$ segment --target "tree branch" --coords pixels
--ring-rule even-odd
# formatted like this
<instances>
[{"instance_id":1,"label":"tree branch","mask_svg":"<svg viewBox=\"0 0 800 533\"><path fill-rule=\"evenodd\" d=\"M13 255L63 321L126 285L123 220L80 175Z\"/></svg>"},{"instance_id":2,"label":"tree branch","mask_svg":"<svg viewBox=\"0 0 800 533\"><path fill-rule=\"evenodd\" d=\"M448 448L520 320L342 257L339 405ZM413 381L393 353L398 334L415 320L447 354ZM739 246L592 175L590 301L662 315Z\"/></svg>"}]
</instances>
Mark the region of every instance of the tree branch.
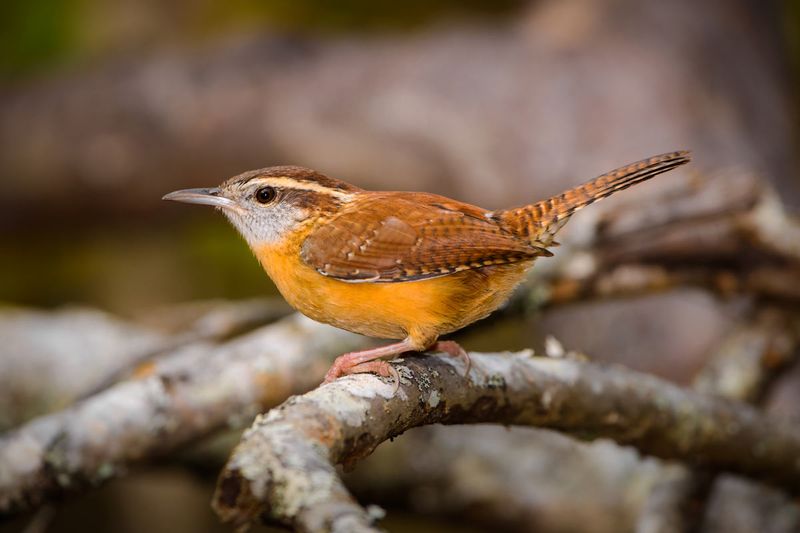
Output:
<instances>
[{"instance_id":1,"label":"tree branch","mask_svg":"<svg viewBox=\"0 0 800 533\"><path fill-rule=\"evenodd\" d=\"M600 209L597 218L575 218L564 231L574 238L550 260L537 264L535 281L540 285L538 292L541 303L552 305L612 296L629 296L658 292L681 286L698 286L725 295L735 292L796 305L800 296L800 221L786 213L772 190L751 175L739 174L732 176L721 173L712 176L704 175L690 180L679 178L675 181L676 189L658 196L657 201L619 206L613 211Z\"/></svg>"},{"instance_id":2,"label":"tree branch","mask_svg":"<svg viewBox=\"0 0 800 533\"><path fill-rule=\"evenodd\" d=\"M798 331L797 324L787 323L797 318L784 316L780 313L764 311L751 325L742 324L726 339L712 356L695 379L693 388L699 392L741 401L756 402L766 389L773 376L796 357ZM715 475L708 471L694 471L680 466L654 486L637 522L637 531L641 533L667 533L675 531L690 531L702 514L704 504L714 487Z\"/></svg>"},{"instance_id":3,"label":"tree branch","mask_svg":"<svg viewBox=\"0 0 800 533\"><path fill-rule=\"evenodd\" d=\"M403 378L399 392L392 395L392 385L369 375L351 376L290 400L257 419L240 443L220 476L213 506L224 521L243 525L260 517L304 531L347 531L352 524L367 528L371 517L348 495L333 465L349 465L371 453L378 444L416 426L434 423L456 424L485 422L533 426L558 430L588 440L603 437L634 446L643 453L667 459L680 459L695 465L727 470L770 482L796 493L800 491L800 429L767 418L749 406L698 394L641 373L568 360L531 357L529 351L515 354L473 354L474 369L466 380L456 362L436 357L408 358L398 368Z\"/></svg>"},{"instance_id":4,"label":"tree branch","mask_svg":"<svg viewBox=\"0 0 800 533\"><path fill-rule=\"evenodd\" d=\"M66 492L99 483L117 475L133 462L162 454L226 426L243 426L257 413L281 402L289 395L303 392L317 385L335 355L366 346L365 338L313 322L298 314L222 345L195 344L157 361L148 376L122 382L64 411L38 418L0 438L0 514L18 512L38 506L44 501Z\"/></svg>"},{"instance_id":5,"label":"tree branch","mask_svg":"<svg viewBox=\"0 0 800 533\"><path fill-rule=\"evenodd\" d=\"M356 348L366 341L356 336L323 327L293 326L298 317L218 347L196 342L198 338L213 338L230 331L229 324L251 323L251 310L243 314L223 312L224 321L195 320L178 341L189 343L171 356L164 356L148 367L152 374L114 386L69 410L39 419L0 439L0 513L29 508L53 495L115 476L121 467L169 450L229 424L232 412L240 423L258 411L282 402L288 394L305 391L317 383L332 356ZM783 274L781 279L800 279L800 269L791 244L779 239L797 230L797 222L786 216L766 189L750 176L740 176L737 180L701 179L653 202L657 208L616 210L612 215L574 220L571 241L553 258L534 269L531 285L516 300L512 313L533 305L553 305L583 299L649 292L688 283L768 296L770 291L759 291L757 285L743 283L756 278L757 269L769 268ZM289 351L300 350L302 354L287 358L274 339ZM781 296L791 299L791 283L783 283ZM100 424L105 440L103 448L94 429ZM777 275L759 277L774 286ZM264 320L260 310L253 321ZM161 347L177 341L169 338Z\"/></svg>"},{"instance_id":6,"label":"tree branch","mask_svg":"<svg viewBox=\"0 0 800 533\"><path fill-rule=\"evenodd\" d=\"M290 312L289 306L280 299L254 299L233 302L207 301L166 307L149 313L150 324L130 323L100 311L83 308L71 308L50 312L11 308L0 310L0 387L0 431L9 429L35 416L67 407L77 400L94 394L129 376L141 364L174 352L184 346L206 341L220 341L279 319Z\"/></svg>"}]
</instances>

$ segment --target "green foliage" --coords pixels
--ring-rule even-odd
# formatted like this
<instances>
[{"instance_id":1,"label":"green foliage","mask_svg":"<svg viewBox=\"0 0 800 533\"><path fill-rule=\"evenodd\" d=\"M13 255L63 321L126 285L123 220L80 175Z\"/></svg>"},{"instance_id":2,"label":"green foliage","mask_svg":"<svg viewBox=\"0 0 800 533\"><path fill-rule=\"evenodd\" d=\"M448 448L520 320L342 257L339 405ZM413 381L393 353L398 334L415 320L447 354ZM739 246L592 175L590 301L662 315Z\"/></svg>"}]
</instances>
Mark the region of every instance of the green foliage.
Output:
<instances>
[{"instance_id":1,"label":"green foliage","mask_svg":"<svg viewBox=\"0 0 800 533\"><path fill-rule=\"evenodd\" d=\"M0 245L0 263L3 267L3 274L0 278L0 306L4 302L35 306L58 306L68 302L96 306L122 314L148 309L162 304L201 298L246 298L278 294L247 246L231 227L215 213L209 211L205 216L199 214L178 224L166 225L159 221L131 226L100 226L90 229L74 228L55 238L52 232L25 232L5 236Z\"/></svg>"},{"instance_id":2,"label":"green foliage","mask_svg":"<svg viewBox=\"0 0 800 533\"><path fill-rule=\"evenodd\" d=\"M272 0L268 1L246 0L231 0L227 2L207 4L206 20L250 20L295 30L316 31L372 31L414 28L449 16L470 15L493 15L502 14L520 6L523 2L519 0L409 0L402 2L377 2L369 0Z\"/></svg>"},{"instance_id":3,"label":"green foliage","mask_svg":"<svg viewBox=\"0 0 800 533\"><path fill-rule=\"evenodd\" d=\"M16 76L46 65L52 64L68 55L74 46L75 26L75 16L78 5L75 0L6 0L0 3L0 77Z\"/></svg>"},{"instance_id":4,"label":"green foliage","mask_svg":"<svg viewBox=\"0 0 800 533\"><path fill-rule=\"evenodd\" d=\"M0 77L18 77L70 60L80 60L134 48L158 47L159 43L194 40L238 32L271 29L316 33L380 31L412 29L447 17L476 16L492 16L506 13L522 4L522 0L407 0L403 2L376 2L368 0L240 0L216 1L172 0L167 2L154 0L3 0L0 4Z\"/></svg>"}]
</instances>

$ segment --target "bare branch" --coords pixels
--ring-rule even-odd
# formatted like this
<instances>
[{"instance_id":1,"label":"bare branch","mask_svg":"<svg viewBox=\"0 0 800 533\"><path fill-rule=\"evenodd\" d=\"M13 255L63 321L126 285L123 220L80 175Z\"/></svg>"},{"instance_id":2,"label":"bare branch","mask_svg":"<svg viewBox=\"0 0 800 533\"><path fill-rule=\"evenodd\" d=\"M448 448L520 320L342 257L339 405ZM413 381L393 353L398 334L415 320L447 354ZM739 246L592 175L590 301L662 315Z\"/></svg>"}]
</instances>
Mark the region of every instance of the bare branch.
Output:
<instances>
[{"instance_id":1,"label":"bare branch","mask_svg":"<svg viewBox=\"0 0 800 533\"><path fill-rule=\"evenodd\" d=\"M796 304L800 299L800 253L797 243L800 232L800 221L786 214L773 191L749 174L718 174L688 180L678 177L675 182L678 188L658 196L658 201L626 205L613 211L600 209L597 218L576 218L566 229L569 244L546 262L540 262L535 270L540 304L555 305L582 300L653 293L681 286L699 286L725 295L739 293Z\"/></svg>"},{"instance_id":2,"label":"bare branch","mask_svg":"<svg viewBox=\"0 0 800 533\"><path fill-rule=\"evenodd\" d=\"M137 366L184 346L204 341L221 341L273 322L290 314L293 309L280 297L230 301L202 301L170 306L150 312L147 318L161 328L168 324L174 330L164 346L157 351L145 352L120 367L91 389L80 394L80 399L85 398L107 388L131 374Z\"/></svg>"},{"instance_id":3,"label":"bare branch","mask_svg":"<svg viewBox=\"0 0 800 533\"><path fill-rule=\"evenodd\" d=\"M796 324L788 323L791 319L776 312L763 312L754 324L737 327L713 355L695 379L694 389L700 392L737 400L753 402L757 401L776 372L790 362L796 354L798 340ZM703 504L714 487L715 477L710 471L694 472L685 467L677 467L654 486L638 520L637 529L639 533L667 533L675 531L690 531L690 525L698 522L704 508Z\"/></svg>"},{"instance_id":4,"label":"bare branch","mask_svg":"<svg viewBox=\"0 0 800 533\"><path fill-rule=\"evenodd\" d=\"M434 423L456 424L486 422L525 425L554 429L588 440L603 437L637 447L642 453L740 473L779 485L792 492L800 492L800 429L767 418L752 407L688 391L653 377L628 370L566 360L531 357L529 351L515 354L473 354L476 369L465 380L455 362L439 358L409 358L398 368L404 379L398 394L392 395L392 386L371 375L351 376L297 397L256 419L222 472L213 505L224 521L242 525L260 517L306 531L343 531L342 516L363 525L369 523L369 516L348 496L333 465L348 465L369 454L378 444L415 426Z\"/></svg>"},{"instance_id":5,"label":"bare branch","mask_svg":"<svg viewBox=\"0 0 800 533\"><path fill-rule=\"evenodd\" d=\"M33 417L68 406L79 398L89 396L128 376L140 364L196 342L221 340L273 321L289 313L289 306L279 299L254 299L234 302L209 301L168 307L151 313L152 325L126 322L101 311L83 308L69 308L53 312L8 308L0 312L0 385L0 430L8 429Z\"/></svg>"},{"instance_id":6,"label":"bare branch","mask_svg":"<svg viewBox=\"0 0 800 533\"><path fill-rule=\"evenodd\" d=\"M64 411L36 419L0 438L0 514L22 511L36 506L60 493L99 483L117 475L131 463L164 453L220 428L245 425L257 413L281 402L289 395L306 391L318 383L334 355L365 346L365 338L313 322L297 315L222 345L195 344L157 361L149 377L122 382Z\"/></svg>"},{"instance_id":7,"label":"bare branch","mask_svg":"<svg viewBox=\"0 0 800 533\"><path fill-rule=\"evenodd\" d=\"M31 507L54 494L116 475L122 466L171 449L230 423L231 414L240 423L263 408L282 402L290 393L305 391L317 383L330 357L354 348L364 340L345 333L289 326L295 319L217 348L196 341L203 338L215 338L237 332L237 324L263 320L261 311L249 309L220 312L224 320L210 319L205 312L175 328L182 333L159 341L159 351L178 343L190 343L176 354L156 361L144 378L123 383L94 396L73 409L37 420L0 439L0 512ZM685 185L655 203L659 209L624 209L596 218L575 219L572 243L563 247L555 257L534 270L533 281L510 311L517 312L533 301L537 305L553 305L574 300L651 292L677 285L698 284L725 292L729 290L760 293L753 279L761 279L761 286L770 286L786 298L786 282L775 288L776 280L794 279L799 271L790 243L780 243L778 227L786 227L789 235L797 223L785 215L766 190L751 177L744 176L736 180L702 179ZM288 332L281 339L289 351L302 346L303 355L275 371L278 377L263 369L263 360L278 361L283 355L270 339L271 331ZM108 443L102 450L94 429L98 423ZM262 394L265 386L271 392L266 400ZM250 346L253 353L246 353L242 346Z\"/></svg>"}]
</instances>

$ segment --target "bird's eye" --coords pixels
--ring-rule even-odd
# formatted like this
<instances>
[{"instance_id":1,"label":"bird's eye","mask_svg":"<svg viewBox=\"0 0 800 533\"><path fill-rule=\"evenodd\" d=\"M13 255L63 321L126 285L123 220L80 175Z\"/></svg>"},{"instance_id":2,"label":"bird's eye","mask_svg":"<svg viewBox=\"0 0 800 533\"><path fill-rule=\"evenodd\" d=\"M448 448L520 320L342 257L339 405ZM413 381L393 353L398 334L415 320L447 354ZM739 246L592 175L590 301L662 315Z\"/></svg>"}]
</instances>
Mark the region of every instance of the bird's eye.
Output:
<instances>
[{"instance_id":1,"label":"bird's eye","mask_svg":"<svg viewBox=\"0 0 800 533\"><path fill-rule=\"evenodd\" d=\"M276 192L275 188L268 186L257 189L255 197L258 202L262 204L267 204L273 201L276 196Z\"/></svg>"}]
</instances>

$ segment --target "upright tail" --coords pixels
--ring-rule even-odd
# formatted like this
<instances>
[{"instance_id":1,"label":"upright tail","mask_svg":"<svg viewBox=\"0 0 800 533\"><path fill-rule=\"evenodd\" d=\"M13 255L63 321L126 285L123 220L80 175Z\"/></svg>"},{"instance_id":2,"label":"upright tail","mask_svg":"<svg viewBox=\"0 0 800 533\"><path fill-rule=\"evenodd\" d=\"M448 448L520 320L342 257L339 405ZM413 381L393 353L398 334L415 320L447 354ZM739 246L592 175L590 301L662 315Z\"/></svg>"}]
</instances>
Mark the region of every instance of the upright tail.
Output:
<instances>
[{"instance_id":1,"label":"upright tail","mask_svg":"<svg viewBox=\"0 0 800 533\"><path fill-rule=\"evenodd\" d=\"M689 151L678 151L656 156L622 167L600 176L584 184L537 203L517 208L497 211L493 214L493 218L499 221L514 234L529 240L536 246L546 247L552 245L554 236L573 213L589 204L689 162L691 158Z\"/></svg>"}]
</instances>

